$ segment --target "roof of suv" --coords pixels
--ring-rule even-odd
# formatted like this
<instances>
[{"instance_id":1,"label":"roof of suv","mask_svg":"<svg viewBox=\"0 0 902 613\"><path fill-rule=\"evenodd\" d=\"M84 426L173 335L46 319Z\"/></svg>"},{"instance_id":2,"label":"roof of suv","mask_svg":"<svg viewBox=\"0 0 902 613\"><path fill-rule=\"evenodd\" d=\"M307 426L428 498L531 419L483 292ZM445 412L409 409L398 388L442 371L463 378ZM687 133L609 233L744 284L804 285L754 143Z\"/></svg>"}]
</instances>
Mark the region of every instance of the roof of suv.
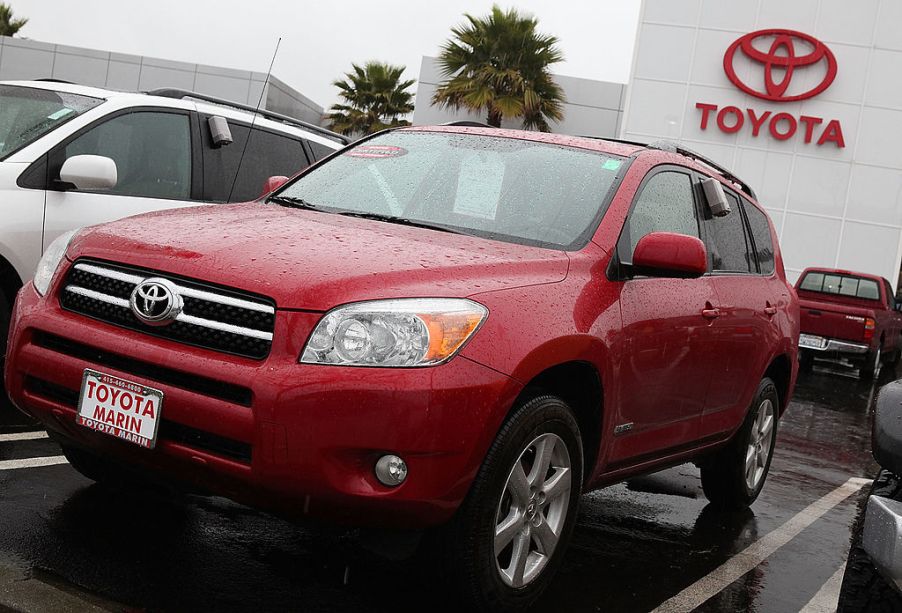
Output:
<instances>
[{"instance_id":1,"label":"roof of suv","mask_svg":"<svg viewBox=\"0 0 902 613\"><path fill-rule=\"evenodd\" d=\"M216 108L225 108L241 114L252 115L255 111L268 120L286 124L292 127L316 134L343 145L349 142L348 138L321 127L302 120L272 112L265 109L255 109L247 105L186 90L164 89L145 92L130 92L80 85L63 81L49 80L35 80L31 81L0 81L1 85L6 85L49 90L99 98L106 100L132 98L145 104L148 98L164 98L168 100L188 100L197 105L199 110L206 112L216 112Z\"/></svg>"}]
</instances>

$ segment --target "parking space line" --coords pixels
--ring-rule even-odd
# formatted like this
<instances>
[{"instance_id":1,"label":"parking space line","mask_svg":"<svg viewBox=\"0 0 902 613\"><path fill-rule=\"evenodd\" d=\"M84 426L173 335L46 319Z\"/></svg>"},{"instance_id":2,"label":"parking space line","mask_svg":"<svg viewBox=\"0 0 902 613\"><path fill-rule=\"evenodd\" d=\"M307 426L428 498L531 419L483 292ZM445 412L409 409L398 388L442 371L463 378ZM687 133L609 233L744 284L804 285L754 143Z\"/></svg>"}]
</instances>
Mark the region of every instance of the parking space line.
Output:
<instances>
[{"instance_id":1,"label":"parking space line","mask_svg":"<svg viewBox=\"0 0 902 613\"><path fill-rule=\"evenodd\" d=\"M835 613L837 609L839 595L846 564L844 563L824 584L814 596L800 611L800 613Z\"/></svg>"},{"instance_id":2,"label":"parking space line","mask_svg":"<svg viewBox=\"0 0 902 613\"><path fill-rule=\"evenodd\" d=\"M6 470L30 468L50 466L67 463L65 456L52 456L40 457L12 460L0 461L0 471Z\"/></svg>"},{"instance_id":3,"label":"parking space line","mask_svg":"<svg viewBox=\"0 0 902 613\"><path fill-rule=\"evenodd\" d=\"M656 608L652 613L689 613L754 568L833 508L871 482L871 480L860 478L851 478L843 484L808 506L779 527L757 540L722 564L717 568Z\"/></svg>"},{"instance_id":4,"label":"parking space line","mask_svg":"<svg viewBox=\"0 0 902 613\"><path fill-rule=\"evenodd\" d=\"M16 441L35 440L46 438L48 438L48 434L44 431L34 431L32 432L27 432L4 434L0 434L0 442Z\"/></svg>"}]
</instances>

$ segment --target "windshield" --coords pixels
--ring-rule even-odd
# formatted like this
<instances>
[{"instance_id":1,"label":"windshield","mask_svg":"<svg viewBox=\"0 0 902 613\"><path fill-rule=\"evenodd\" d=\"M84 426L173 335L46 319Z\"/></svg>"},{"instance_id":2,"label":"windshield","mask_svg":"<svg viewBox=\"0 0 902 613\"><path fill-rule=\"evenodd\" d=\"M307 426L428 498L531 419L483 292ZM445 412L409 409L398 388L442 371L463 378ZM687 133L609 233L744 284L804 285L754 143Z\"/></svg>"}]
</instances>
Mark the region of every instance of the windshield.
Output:
<instances>
[{"instance_id":1,"label":"windshield","mask_svg":"<svg viewBox=\"0 0 902 613\"><path fill-rule=\"evenodd\" d=\"M818 272L809 272L798 286L800 290L830 294L870 300L880 300L880 295L877 281L853 276Z\"/></svg>"},{"instance_id":2,"label":"windshield","mask_svg":"<svg viewBox=\"0 0 902 613\"><path fill-rule=\"evenodd\" d=\"M103 99L55 91L8 85L0 85L0 160L66 122L102 103Z\"/></svg>"},{"instance_id":3,"label":"windshield","mask_svg":"<svg viewBox=\"0 0 902 613\"><path fill-rule=\"evenodd\" d=\"M611 155L525 140L454 133L396 131L366 141L307 173L277 195L284 200L293 199L320 210L361 213L421 225L430 225L463 233L519 243L560 248L578 248L587 242L606 208L610 190L624 159Z\"/></svg>"}]
</instances>

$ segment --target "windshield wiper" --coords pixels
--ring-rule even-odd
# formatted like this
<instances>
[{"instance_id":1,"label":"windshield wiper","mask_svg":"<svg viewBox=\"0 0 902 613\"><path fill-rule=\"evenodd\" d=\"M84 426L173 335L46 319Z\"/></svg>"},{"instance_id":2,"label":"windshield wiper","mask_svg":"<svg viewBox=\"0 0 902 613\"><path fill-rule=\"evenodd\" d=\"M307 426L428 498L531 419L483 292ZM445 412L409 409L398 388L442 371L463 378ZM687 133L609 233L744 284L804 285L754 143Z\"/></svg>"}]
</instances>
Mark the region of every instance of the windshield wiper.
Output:
<instances>
[{"instance_id":1,"label":"windshield wiper","mask_svg":"<svg viewBox=\"0 0 902 613\"><path fill-rule=\"evenodd\" d=\"M277 196L270 196L266 201L267 203L272 202L284 206L303 209L314 210L319 210L319 207L301 198L286 196Z\"/></svg>"},{"instance_id":2,"label":"windshield wiper","mask_svg":"<svg viewBox=\"0 0 902 613\"><path fill-rule=\"evenodd\" d=\"M336 211L336 214L347 216L386 222L396 224L429 229L457 234L463 234L461 232L454 230L442 225L419 221L412 220L407 218L369 212L349 211Z\"/></svg>"}]
</instances>

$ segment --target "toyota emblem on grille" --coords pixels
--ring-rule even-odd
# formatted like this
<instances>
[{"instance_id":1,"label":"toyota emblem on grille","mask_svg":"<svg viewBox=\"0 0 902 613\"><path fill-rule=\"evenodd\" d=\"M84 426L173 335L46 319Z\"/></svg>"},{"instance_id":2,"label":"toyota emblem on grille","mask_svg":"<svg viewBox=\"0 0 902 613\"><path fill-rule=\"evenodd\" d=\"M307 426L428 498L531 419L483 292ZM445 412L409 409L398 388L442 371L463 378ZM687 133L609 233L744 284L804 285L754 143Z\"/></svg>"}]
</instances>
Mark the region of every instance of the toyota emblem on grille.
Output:
<instances>
[{"instance_id":1,"label":"toyota emblem on grille","mask_svg":"<svg viewBox=\"0 0 902 613\"><path fill-rule=\"evenodd\" d=\"M131 310L139 320L149 325L167 325L176 320L183 307L183 301L174 284L165 279L157 278L149 278L138 284L132 292L130 299Z\"/></svg>"}]
</instances>

